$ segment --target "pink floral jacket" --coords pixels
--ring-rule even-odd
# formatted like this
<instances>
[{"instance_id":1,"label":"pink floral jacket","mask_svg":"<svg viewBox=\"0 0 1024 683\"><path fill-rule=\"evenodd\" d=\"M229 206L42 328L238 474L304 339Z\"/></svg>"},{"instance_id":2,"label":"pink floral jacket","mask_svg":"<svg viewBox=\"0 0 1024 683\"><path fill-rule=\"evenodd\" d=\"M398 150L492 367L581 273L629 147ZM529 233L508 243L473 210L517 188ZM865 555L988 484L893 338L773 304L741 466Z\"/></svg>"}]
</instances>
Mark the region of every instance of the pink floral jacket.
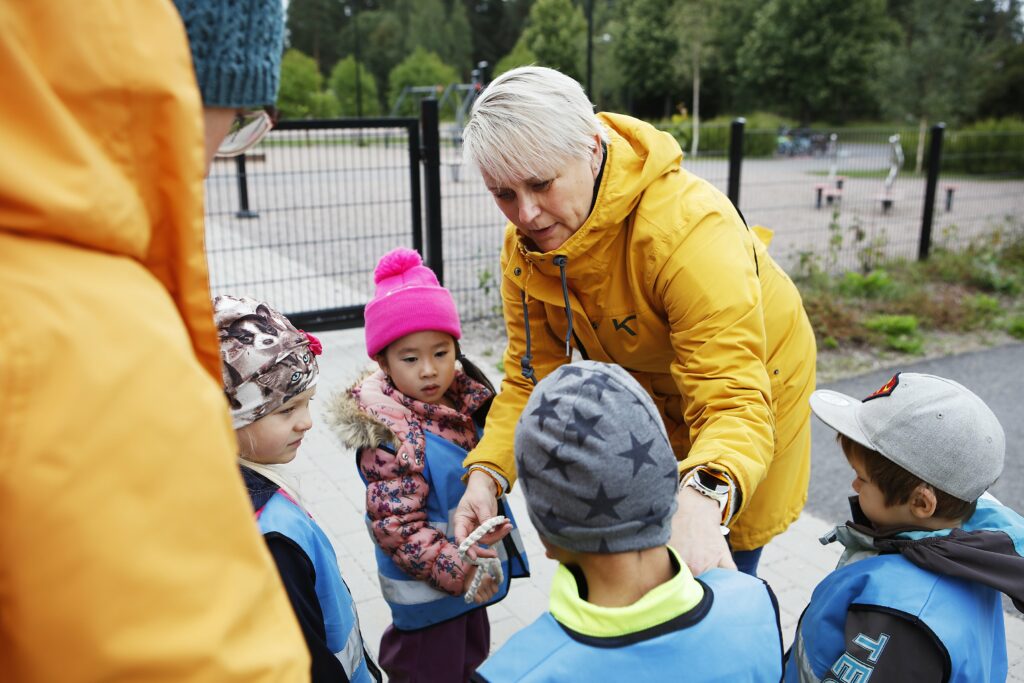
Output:
<instances>
[{"instance_id":1,"label":"pink floral jacket","mask_svg":"<svg viewBox=\"0 0 1024 683\"><path fill-rule=\"evenodd\" d=\"M446 395L458 408L424 403L402 394L382 371L377 370L334 399L330 407L330 423L344 445L359 450L358 461L360 469L367 482L366 507L374 540L403 571L439 590L455 596L463 592L467 566L459 559L456 546L441 533L427 524L425 511L430 482L424 477L425 447L425 429L467 450L473 449L477 442L476 428L470 415L492 395L488 389L459 370ZM393 444L396 454L377 447L383 443Z\"/></svg>"}]
</instances>

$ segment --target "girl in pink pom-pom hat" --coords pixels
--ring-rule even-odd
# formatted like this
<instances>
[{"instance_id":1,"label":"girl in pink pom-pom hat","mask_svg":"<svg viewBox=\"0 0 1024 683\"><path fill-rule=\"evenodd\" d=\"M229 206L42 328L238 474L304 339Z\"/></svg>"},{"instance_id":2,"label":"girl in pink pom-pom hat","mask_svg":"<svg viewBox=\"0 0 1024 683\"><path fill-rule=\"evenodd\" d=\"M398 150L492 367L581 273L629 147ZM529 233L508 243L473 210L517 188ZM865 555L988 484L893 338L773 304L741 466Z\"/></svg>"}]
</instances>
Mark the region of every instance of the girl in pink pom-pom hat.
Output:
<instances>
[{"instance_id":1,"label":"girl in pink pom-pom hat","mask_svg":"<svg viewBox=\"0 0 1024 683\"><path fill-rule=\"evenodd\" d=\"M332 401L330 422L344 445L356 449L359 471L367 486L366 511L371 535L375 543L380 586L392 613L392 622L381 639L379 663L393 681L466 681L488 655L491 631L485 608L507 595L511 577L528 576L528 565L514 520L498 530L506 534L500 542L478 554L501 558L504 580L499 585L487 576L471 602L462 598L478 568L460 558L449 522L465 489L462 459L477 443L495 390L485 375L460 352L461 327L454 299L413 249L398 248L382 256L374 271L375 295L364 310L367 353L379 367ZM509 488L497 473L475 465L494 478L499 495ZM511 519L510 508L502 494L498 513Z\"/></svg>"}]
</instances>

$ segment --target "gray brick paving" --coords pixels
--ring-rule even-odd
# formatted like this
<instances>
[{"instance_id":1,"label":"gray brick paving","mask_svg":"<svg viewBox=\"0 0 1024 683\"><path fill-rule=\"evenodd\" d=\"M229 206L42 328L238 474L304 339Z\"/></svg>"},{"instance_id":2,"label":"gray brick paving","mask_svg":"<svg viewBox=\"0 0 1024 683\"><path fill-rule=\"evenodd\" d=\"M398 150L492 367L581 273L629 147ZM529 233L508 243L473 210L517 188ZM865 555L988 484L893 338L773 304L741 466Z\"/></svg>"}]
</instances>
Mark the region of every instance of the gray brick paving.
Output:
<instances>
[{"instance_id":1,"label":"gray brick paving","mask_svg":"<svg viewBox=\"0 0 1024 683\"><path fill-rule=\"evenodd\" d=\"M381 635L391 620L377 585L372 544L363 521L364 489L356 470L352 453L340 448L320 418L309 434L297 459L283 468L284 475L295 484L300 497L334 542L341 569L356 601L364 637L374 654ZM765 548L759 574L770 583L779 599L784 636L788 647L800 614L817 582L833 567L839 554L836 545L822 546L817 539L833 525L806 512L789 529ZM547 592L556 564L545 557L535 530L531 526L518 488L511 494L512 509L521 527L534 574L530 579L515 581L506 600L489 609L493 649L505 642L514 632L532 622L547 608ZM320 360L322 373L317 398L322 408L328 395L352 383L367 365L362 329L320 334L326 351ZM1010 672L1008 680L1024 682L1024 620L1008 612L1006 622ZM471 339L466 353L476 359Z\"/></svg>"}]
</instances>

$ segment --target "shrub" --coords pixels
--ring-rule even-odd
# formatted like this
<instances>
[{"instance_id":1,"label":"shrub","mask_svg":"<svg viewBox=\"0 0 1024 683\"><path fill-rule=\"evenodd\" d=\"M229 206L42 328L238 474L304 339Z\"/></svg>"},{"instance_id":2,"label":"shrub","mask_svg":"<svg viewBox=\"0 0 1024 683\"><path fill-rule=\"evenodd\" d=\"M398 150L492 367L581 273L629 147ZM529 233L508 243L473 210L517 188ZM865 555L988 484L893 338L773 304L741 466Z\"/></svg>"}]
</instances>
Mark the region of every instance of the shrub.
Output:
<instances>
[{"instance_id":1,"label":"shrub","mask_svg":"<svg viewBox=\"0 0 1024 683\"><path fill-rule=\"evenodd\" d=\"M779 125L785 125L785 120L772 114L757 112L746 117L744 144L744 157L770 157L775 152ZM700 128L699 154L721 156L728 155L732 121L737 117L725 115L701 122ZM659 128L673 135L685 153L689 154L691 144L692 122L675 115L670 121L654 124Z\"/></svg>"},{"instance_id":2,"label":"shrub","mask_svg":"<svg viewBox=\"0 0 1024 683\"><path fill-rule=\"evenodd\" d=\"M1007 118L981 121L959 130L947 131L944 137L942 157L942 171L975 174L1024 174L1024 119Z\"/></svg>"},{"instance_id":3,"label":"shrub","mask_svg":"<svg viewBox=\"0 0 1024 683\"><path fill-rule=\"evenodd\" d=\"M1024 339L1024 316L1017 316L1010 320L1007 326L1008 333L1018 339Z\"/></svg>"},{"instance_id":4,"label":"shrub","mask_svg":"<svg viewBox=\"0 0 1024 683\"><path fill-rule=\"evenodd\" d=\"M363 63L357 65L354 56L350 55L334 65L329 78L329 83L338 104L338 111L341 116L378 116L381 112L377 87L374 79ZM359 88L359 107L356 102L356 84L357 72Z\"/></svg>"},{"instance_id":5,"label":"shrub","mask_svg":"<svg viewBox=\"0 0 1024 683\"><path fill-rule=\"evenodd\" d=\"M915 315L905 315L878 314L865 321L865 326L868 330L882 335L885 344L888 348L905 353L920 354L923 350L923 340L918 328L918 321Z\"/></svg>"},{"instance_id":6,"label":"shrub","mask_svg":"<svg viewBox=\"0 0 1024 683\"><path fill-rule=\"evenodd\" d=\"M438 55L418 46L409 56L393 68L388 77L388 96L390 102L395 103L406 86L435 86L438 99L449 84L460 82L460 77L454 68L444 63ZM397 114L401 116L418 116L419 108L418 97L406 97ZM440 112L440 115L449 118L454 117L454 102L445 106L446 111Z\"/></svg>"},{"instance_id":7,"label":"shrub","mask_svg":"<svg viewBox=\"0 0 1024 683\"><path fill-rule=\"evenodd\" d=\"M838 285L839 290L843 295L867 298L879 298L884 297L892 293L894 289L894 283L885 270L874 270L865 275L852 271L844 274Z\"/></svg>"},{"instance_id":8,"label":"shrub","mask_svg":"<svg viewBox=\"0 0 1024 683\"><path fill-rule=\"evenodd\" d=\"M311 115L311 99L321 92L323 79L314 60L297 49L288 49L283 56L281 63L281 74L277 105L282 119L306 118Z\"/></svg>"}]
</instances>

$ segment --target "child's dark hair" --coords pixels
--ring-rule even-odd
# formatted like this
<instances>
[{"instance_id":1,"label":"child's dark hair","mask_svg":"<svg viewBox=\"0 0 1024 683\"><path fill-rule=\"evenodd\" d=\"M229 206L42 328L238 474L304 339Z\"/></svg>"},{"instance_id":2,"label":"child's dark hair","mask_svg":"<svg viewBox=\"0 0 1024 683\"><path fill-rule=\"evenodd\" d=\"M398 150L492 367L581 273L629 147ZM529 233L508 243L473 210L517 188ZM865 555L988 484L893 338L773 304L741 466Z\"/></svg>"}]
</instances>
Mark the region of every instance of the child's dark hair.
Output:
<instances>
[{"instance_id":1,"label":"child's dark hair","mask_svg":"<svg viewBox=\"0 0 1024 683\"><path fill-rule=\"evenodd\" d=\"M932 489L936 497L936 507L934 515L943 518L964 520L972 516L976 508L977 501L965 502L925 482L876 451L868 448L840 433L837 440L847 458L857 457L862 463L867 475L883 494L886 506L905 504L919 485L924 484Z\"/></svg>"},{"instance_id":2,"label":"child's dark hair","mask_svg":"<svg viewBox=\"0 0 1024 683\"><path fill-rule=\"evenodd\" d=\"M491 397L480 406L473 414L473 419L475 424L482 428L496 393L494 386L483 371L463 354L458 341L455 341L455 347L456 357L462 366L463 370L467 376L485 386L491 393Z\"/></svg>"}]
</instances>

